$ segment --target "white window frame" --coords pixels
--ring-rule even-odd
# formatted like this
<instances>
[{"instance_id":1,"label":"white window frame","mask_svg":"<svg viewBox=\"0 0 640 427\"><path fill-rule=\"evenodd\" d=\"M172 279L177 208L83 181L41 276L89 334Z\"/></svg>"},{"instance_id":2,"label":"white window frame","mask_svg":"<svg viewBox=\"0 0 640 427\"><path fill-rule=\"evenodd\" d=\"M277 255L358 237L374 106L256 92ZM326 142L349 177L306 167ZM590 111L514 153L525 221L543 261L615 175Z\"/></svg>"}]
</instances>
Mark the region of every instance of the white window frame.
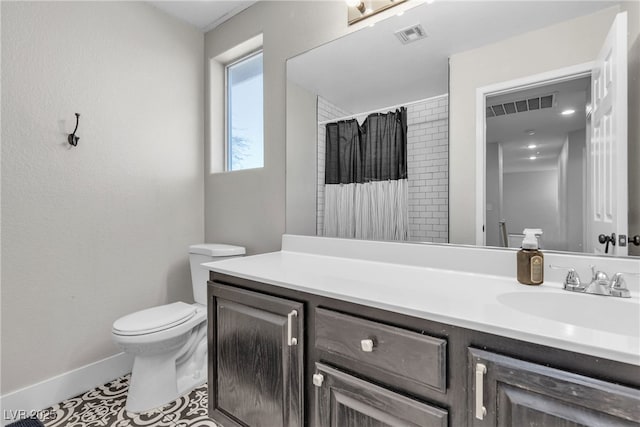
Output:
<instances>
[{"instance_id":1,"label":"white window frame","mask_svg":"<svg viewBox=\"0 0 640 427\"><path fill-rule=\"evenodd\" d=\"M253 170L249 169L231 171L227 171L226 134L226 78L225 73L226 65L259 51L263 51L263 34L260 33L236 45L219 52L210 52L207 67L205 112L206 116L205 139L205 165L209 175L223 174L229 172L239 172ZM267 57L263 56L263 66ZM264 111L264 97L263 99L263 113ZM263 162L267 161L263 156Z\"/></svg>"},{"instance_id":2,"label":"white window frame","mask_svg":"<svg viewBox=\"0 0 640 427\"><path fill-rule=\"evenodd\" d=\"M263 54L263 48L261 48L236 59L235 60L224 65L224 172L232 172L247 169L237 169L235 170L231 169L231 162L230 158L231 150L229 137L230 135L229 127L231 118L229 112L229 68L240 63L248 60L260 54ZM263 116L264 114L264 92L263 94ZM263 148L263 166L264 168L264 146ZM262 130L263 136L263 145L264 143L264 129ZM264 84L264 72L263 74L263 86ZM264 64L264 54L263 56L263 66Z\"/></svg>"}]
</instances>

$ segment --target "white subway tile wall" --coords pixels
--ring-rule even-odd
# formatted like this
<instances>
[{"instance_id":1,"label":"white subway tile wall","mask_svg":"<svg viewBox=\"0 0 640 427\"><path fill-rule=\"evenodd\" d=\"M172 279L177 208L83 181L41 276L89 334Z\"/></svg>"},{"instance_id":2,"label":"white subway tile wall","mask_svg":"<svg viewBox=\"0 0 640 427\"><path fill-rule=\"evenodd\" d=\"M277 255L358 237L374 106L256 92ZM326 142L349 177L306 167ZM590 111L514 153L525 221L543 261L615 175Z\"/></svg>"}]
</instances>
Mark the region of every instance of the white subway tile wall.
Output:
<instances>
[{"instance_id":1,"label":"white subway tile wall","mask_svg":"<svg viewBox=\"0 0 640 427\"><path fill-rule=\"evenodd\" d=\"M407 149L409 200L409 240L429 242L448 243L448 96L435 97L416 104L408 105L407 110L408 116Z\"/></svg>"},{"instance_id":2,"label":"white subway tile wall","mask_svg":"<svg viewBox=\"0 0 640 427\"><path fill-rule=\"evenodd\" d=\"M443 95L407 106L407 149L409 201L409 241L448 243L448 95ZM324 198L325 135L325 125L318 125L318 160L317 217L317 234L322 236L323 224ZM349 116L350 114L318 96L318 122ZM357 115L357 119L361 122L366 116Z\"/></svg>"}]
</instances>

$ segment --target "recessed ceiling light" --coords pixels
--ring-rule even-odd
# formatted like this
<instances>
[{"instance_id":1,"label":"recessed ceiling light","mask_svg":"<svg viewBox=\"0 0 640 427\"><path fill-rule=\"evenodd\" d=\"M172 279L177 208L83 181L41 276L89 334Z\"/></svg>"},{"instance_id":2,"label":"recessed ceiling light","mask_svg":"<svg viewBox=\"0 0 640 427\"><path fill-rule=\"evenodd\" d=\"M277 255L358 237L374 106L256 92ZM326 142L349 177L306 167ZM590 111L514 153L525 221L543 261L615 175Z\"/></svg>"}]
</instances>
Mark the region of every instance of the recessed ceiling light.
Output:
<instances>
[{"instance_id":1,"label":"recessed ceiling light","mask_svg":"<svg viewBox=\"0 0 640 427\"><path fill-rule=\"evenodd\" d=\"M565 116L571 115L575 113L575 110L571 109L563 110L561 114Z\"/></svg>"},{"instance_id":2,"label":"recessed ceiling light","mask_svg":"<svg viewBox=\"0 0 640 427\"><path fill-rule=\"evenodd\" d=\"M530 130L525 130L525 134L526 133L530 136L531 136L535 135L535 131L532 129L528 129Z\"/></svg>"},{"instance_id":3,"label":"recessed ceiling light","mask_svg":"<svg viewBox=\"0 0 640 427\"><path fill-rule=\"evenodd\" d=\"M530 156L529 159L531 160L535 160L538 158L535 156Z\"/></svg>"},{"instance_id":4,"label":"recessed ceiling light","mask_svg":"<svg viewBox=\"0 0 640 427\"><path fill-rule=\"evenodd\" d=\"M526 147L529 149L534 149L538 146L534 144L530 144Z\"/></svg>"}]
</instances>

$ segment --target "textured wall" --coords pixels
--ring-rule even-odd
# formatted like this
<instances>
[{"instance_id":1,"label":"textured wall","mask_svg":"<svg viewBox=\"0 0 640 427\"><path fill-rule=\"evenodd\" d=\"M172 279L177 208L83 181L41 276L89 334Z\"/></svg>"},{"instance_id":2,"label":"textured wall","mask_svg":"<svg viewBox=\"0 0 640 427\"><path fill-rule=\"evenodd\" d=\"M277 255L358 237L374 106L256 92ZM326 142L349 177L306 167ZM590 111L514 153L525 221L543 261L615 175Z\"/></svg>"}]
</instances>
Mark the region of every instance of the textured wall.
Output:
<instances>
[{"instance_id":1,"label":"textured wall","mask_svg":"<svg viewBox=\"0 0 640 427\"><path fill-rule=\"evenodd\" d=\"M120 352L111 341L111 324L116 318L136 310L180 299L190 301L187 245L203 241L203 34L142 2L2 2L2 381L2 395ZM65 139L75 124L74 112L81 113L78 147L70 148Z\"/></svg>"}]
</instances>

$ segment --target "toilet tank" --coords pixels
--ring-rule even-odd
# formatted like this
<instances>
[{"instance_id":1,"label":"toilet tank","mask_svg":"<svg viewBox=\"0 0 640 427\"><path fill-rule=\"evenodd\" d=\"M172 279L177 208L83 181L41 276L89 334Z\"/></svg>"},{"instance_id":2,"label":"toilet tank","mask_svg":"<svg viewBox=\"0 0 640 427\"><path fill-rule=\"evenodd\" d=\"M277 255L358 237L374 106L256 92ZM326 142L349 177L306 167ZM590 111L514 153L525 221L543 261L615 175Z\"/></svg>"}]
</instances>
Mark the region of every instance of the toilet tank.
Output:
<instances>
[{"instance_id":1,"label":"toilet tank","mask_svg":"<svg viewBox=\"0 0 640 427\"><path fill-rule=\"evenodd\" d=\"M222 244L198 244L189 246L189 255L191 274L193 294L195 302L203 305L207 305L207 282L209 279L209 270L201 266L202 263L212 262L242 256L245 254L245 248L238 246Z\"/></svg>"}]
</instances>

